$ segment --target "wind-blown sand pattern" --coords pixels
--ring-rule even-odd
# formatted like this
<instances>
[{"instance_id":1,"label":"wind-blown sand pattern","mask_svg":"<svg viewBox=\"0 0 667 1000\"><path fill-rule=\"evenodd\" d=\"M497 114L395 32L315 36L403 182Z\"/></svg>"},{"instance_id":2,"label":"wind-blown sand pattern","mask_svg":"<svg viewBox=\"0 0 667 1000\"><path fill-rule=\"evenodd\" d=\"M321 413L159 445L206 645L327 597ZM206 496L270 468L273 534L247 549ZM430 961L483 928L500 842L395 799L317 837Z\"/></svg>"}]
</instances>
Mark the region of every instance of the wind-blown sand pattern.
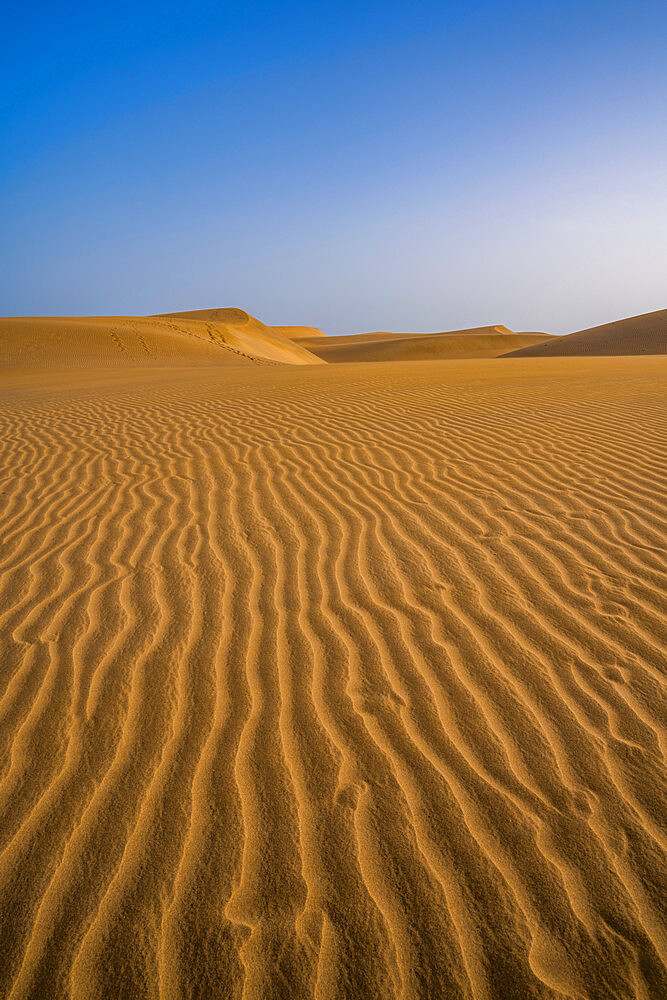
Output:
<instances>
[{"instance_id":1,"label":"wind-blown sand pattern","mask_svg":"<svg viewBox=\"0 0 667 1000\"><path fill-rule=\"evenodd\" d=\"M245 998L645 999L667 996L665 900L665 360L653 357L243 367L193 367L5 374L0 402L0 750L0 995L4 998Z\"/></svg>"}]
</instances>

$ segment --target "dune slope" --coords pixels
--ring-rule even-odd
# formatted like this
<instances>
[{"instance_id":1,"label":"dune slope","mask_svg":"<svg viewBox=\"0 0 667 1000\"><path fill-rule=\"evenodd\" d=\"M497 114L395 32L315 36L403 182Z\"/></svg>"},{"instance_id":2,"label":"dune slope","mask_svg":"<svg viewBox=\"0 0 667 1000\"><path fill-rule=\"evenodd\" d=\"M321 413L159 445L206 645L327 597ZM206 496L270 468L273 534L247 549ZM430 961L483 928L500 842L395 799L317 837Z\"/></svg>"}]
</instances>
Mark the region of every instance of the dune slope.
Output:
<instances>
[{"instance_id":1,"label":"dune slope","mask_svg":"<svg viewBox=\"0 0 667 1000\"><path fill-rule=\"evenodd\" d=\"M297 343L296 339L285 333L286 328L269 327L243 310L236 308L218 308L214 309L165 314L161 318L173 321L187 321L201 324L215 331L215 336L241 349L251 351L269 359L298 364L321 364L321 360Z\"/></svg>"},{"instance_id":2,"label":"dune slope","mask_svg":"<svg viewBox=\"0 0 667 1000\"><path fill-rule=\"evenodd\" d=\"M509 357L601 356L610 355L658 355L667 354L667 309L628 318L577 332L564 336L555 337L544 343L529 345L507 353Z\"/></svg>"},{"instance_id":3,"label":"dune slope","mask_svg":"<svg viewBox=\"0 0 667 1000\"><path fill-rule=\"evenodd\" d=\"M78 318L48 317L0 319L0 369L24 369L62 367L81 370L119 368L130 366L180 366L265 364L271 362L294 364L322 364L321 360L299 345L276 333L240 310L227 310L235 321L203 321L177 317L90 317Z\"/></svg>"},{"instance_id":4,"label":"dune slope","mask_svg":"<svg viewBox=\"0 0 667 1000\"><path fill-rule=\"evenodd\" d=\"M327 362L358 362L436 360L448 358L459 358L496 357L514 348L548 340L550 335L539 333L514 333L501 325L432 334L407 334L373 333L314 339L304 339L299 342Z\"/></svg>"},{"instance_id":5,"label":"dune slope","mask_svg":"<svg viewBox=\"0 0 667 1000\"><path fill-rule=\"evenodd\" d=\"M666 996L665 869L665 420L661 358L410 364L131 370L87 378L3 373L0 401L0 996L14 1000L351 998L385 1000L624 1000Z\"/></svg>"},{"instance_id":6,"label":"dune slope","mask_svg":"<svg viewBox=\"0 0 667 1000\"><path fill-rule=\"evenodd\" d=\"M273 326L272 328L282 335L287 337L292 340L296 340L300 342L316 338L320 339L328 336L318 328L307 326Z\"/></svg>"}]
</instances>

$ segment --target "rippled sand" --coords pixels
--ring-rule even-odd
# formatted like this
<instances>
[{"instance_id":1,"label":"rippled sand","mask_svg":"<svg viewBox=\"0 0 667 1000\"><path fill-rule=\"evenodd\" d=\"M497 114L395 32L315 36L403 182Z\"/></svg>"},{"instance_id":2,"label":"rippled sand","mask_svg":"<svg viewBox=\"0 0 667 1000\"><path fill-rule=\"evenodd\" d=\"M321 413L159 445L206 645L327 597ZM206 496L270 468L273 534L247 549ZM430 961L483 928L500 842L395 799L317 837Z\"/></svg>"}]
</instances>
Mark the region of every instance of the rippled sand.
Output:
<instances>
[{"instance_id":1,"label":"rippled sand","mask_svg":"<svg viewBox=\"0 0 667 1000\"><path fill-rule=\"evenodd\" d=\"M654 999L667 995L665 893L665 358L578 358L285 367L205 367L4 374L0 399L0 996L10 998L292 998Z\"/></svg>"}]
</instances>

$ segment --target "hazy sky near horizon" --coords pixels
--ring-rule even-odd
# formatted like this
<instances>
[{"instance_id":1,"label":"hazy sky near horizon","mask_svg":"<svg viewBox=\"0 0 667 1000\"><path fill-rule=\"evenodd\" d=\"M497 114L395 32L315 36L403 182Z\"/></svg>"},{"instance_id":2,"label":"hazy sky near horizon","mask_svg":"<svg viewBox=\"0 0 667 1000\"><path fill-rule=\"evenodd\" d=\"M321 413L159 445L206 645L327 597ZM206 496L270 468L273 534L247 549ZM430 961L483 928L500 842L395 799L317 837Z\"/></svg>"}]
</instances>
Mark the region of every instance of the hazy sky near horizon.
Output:
<instances>
[{"instance_id":1,"label":"hazy sky near horizon","mask_svg":"<svg viewBox=\"0 0 667 1000\"><path fill-rule=\"evenodd\" d=\"M664 2L373 2L119 3L92 2L16 5L5 15L0 130L0 315L140 314L234 304L273 324L314 324L333 334L375 329L427 331L496 323L560 333L667 306L667 12Z\"/></svg>"}]
</instances>

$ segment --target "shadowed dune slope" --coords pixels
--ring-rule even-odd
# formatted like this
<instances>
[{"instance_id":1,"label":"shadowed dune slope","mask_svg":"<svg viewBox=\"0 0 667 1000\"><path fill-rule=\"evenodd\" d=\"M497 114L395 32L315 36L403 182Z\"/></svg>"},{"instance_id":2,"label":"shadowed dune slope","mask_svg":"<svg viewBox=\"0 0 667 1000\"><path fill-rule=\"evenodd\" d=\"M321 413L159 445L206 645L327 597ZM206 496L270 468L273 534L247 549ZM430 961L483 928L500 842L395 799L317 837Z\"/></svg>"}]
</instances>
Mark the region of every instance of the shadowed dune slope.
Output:
<instances>
[{"instance_id":1,"label":"shadowed dune slope","mask_svg":"<svg viewBox=\"0 0 667 1000\"><path fill-rule=\"evenodd\" d=\"M563 336L555 337L545 343L526 346L508 353L509 357L601 356L610 355L658 355L667 354L667 310L660 310L591 328Z\"/></svg>"},{"instance_id":2,"label":"shadowed dune slope","mask_svg":"<svg viewBox=\"0 0 667 1000\"><path fill-rule=\"evenodd\" d=\"M516 334L501 326L477 328L433 334L399 334L375 333L301 340L301 344L328 362L357 362L435 360L450 358L469 358L496 357L515 347L543 341L550 335L539 333L524 333Z\"/></svg>"},{"instance_id":3,"label":"shadowed dune slope","mask_svg":"<svg viewBox=\"0 0 667 1000\"><path fill-rule=\"evenodd\" d=\"M642 1000L667 996L665 901L665 460L664 359L566 359L325 366L118 370L62 376L3 372L0 412L0 996L18 1000L295 1000Z\"/></svg>"},{"instance_id":4,"label":"shadowed dune slope","mask_svg":"<svg viewBox=\"0 0 667 1000\"><path fill-rule=\"evenodd\" d=\"M229 322L199 321L168 317L15 318L0 320L0 368L28 368L41 367L105 368L154 365L167 366L222 364L245 365L270 361L291 364L322 364L321 360L301 347L249 317L246 324L241 317L248 315L233 309L240 316L236 325Z\"/></svg>"}]
</instances>

